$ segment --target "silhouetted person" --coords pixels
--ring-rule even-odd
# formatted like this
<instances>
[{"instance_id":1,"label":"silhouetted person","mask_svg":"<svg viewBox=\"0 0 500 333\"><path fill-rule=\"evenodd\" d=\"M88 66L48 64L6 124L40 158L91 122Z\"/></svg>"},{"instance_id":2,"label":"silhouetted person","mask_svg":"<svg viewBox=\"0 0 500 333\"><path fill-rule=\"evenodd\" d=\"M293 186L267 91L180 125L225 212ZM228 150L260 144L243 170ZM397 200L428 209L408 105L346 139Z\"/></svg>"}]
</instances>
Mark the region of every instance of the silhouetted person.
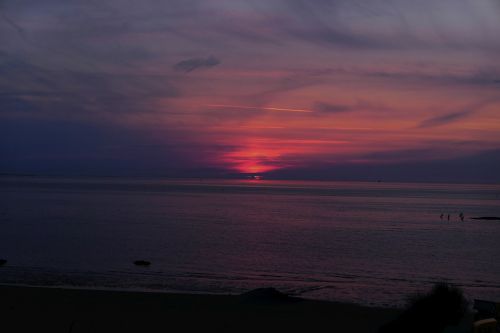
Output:
<instances>
[{"instance_id":1,"label":"silhouetted person","mask_svg":"<svg viewBox=\"0 0 500 333\"><path fill-rule=\"evenodd\" d=\"M449 222L450 218L450 214L447 215L447 219Z\"/></svg>"},{"instance_id":2,"label":"silhouetted person","mask_svg":"<svg viewBox=\"0 0 500 333\"><path fill-rule=\"evenodd\" d=\"M440 217L441 221L443 219L444 215L445 214L441 214Z\"/></svg>"},{"instance_id":3,"label":"silhouetted person","mask_svg":"<svg viewBox=\"0 0 500 333\"><path fill-rule=\"evenodd\" d=\"M463 220L464 222L464 215L462 211L459 215L459 216L462 222Z\"/></svg>"}]
</instances>

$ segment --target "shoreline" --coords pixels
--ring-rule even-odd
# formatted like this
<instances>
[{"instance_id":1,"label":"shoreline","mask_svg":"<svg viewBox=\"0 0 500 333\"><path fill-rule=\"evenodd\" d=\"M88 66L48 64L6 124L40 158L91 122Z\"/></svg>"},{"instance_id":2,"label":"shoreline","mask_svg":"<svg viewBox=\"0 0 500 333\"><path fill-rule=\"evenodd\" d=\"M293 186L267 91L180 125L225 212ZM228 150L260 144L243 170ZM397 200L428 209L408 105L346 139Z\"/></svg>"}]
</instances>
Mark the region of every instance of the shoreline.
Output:
<instances>
[{"instance_id":1,"label":"shoreline","mask_svg":"<svg viewBox=\"0 0 500 333\"><path fill-rule=\"evenodd\" d=\"M271 292L259 290L240 295L220 295L104 290L51 287L2 285L0 287L0 312L3 318L0 322L1 327L10 328L9 332L101 332L139 332L168 331L181 326L183 330L213 330L232 332L254 332L261 329L293 332L322 331L327 326L331 332L377 332L379 327L395 318L402 311L397 309L370 307L353 304L297 298Z\"/></svg>"},{"instance_id":2,"label":"shoreline","mask_svg":"<svg viewBox=\"0 0 500 333\"><path fill-rule=\"evenodd\" d=\"M199 291L180 290L170 289L155 289L144 287L145 288L136 287L138 288L128 287L124 288L104 286L69 285L61 284L46 284L12 283L8 283L0 282L0 287L40 288L45 289L56 289L71 290L112 292L123 293L140 293L147 294L170 295L191 295L214 296L222 296L235 297L240 296L246 292L244 290L240 293L234 292L221 292ZM400 311L405 308L405 302L401 301L390 305L386 303L375 304L377 303L360 302L345 300L340 300L310 297L294 294L287 294L290 298L299 299L305 301L353 305L368 308L374 308ZM254 290L250 289L247 292Z\"/></svg>"}]
</instances>

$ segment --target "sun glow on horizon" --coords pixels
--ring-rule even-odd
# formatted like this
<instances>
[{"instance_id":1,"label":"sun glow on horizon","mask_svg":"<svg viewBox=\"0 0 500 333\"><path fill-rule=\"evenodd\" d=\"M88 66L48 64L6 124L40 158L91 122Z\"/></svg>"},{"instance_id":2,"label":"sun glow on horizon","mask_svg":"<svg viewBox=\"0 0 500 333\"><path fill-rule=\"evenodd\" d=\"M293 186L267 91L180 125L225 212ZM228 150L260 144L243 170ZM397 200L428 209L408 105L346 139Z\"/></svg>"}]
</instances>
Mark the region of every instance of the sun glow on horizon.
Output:
<instances>
[{"instance_id":1,"label":"sun glow on horizon","mask_svg":"<svg viewBox=\"0 0 500 333\"><path fill-rule=\"evenodd\" d=\"M222 159L222 162L231 166L231 168L240 173L253 174L264 173L286 167L280 164L280 160L281 154L275 150L255 147L251 148L243 149L225 154Z\"/></svg>"}]
</instances>

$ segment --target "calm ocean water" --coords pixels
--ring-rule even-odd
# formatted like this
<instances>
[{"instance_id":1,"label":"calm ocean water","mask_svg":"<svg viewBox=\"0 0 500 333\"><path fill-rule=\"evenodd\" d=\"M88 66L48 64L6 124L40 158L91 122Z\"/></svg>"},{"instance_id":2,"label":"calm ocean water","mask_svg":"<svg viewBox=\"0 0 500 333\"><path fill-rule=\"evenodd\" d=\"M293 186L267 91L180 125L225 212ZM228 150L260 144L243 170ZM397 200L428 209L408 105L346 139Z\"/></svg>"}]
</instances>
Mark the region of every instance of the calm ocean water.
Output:
<instances>
[{"instance_id":1,"label":"calm ocean water","mask_svg":"<svg viewBox=\"0 0 500 333\"><path fill-rule=\"evenodd\" d=\"M500 216L500 185L405 184L393 183L264 181L121 179L2 177L0 181L0 258L8 259L8 264L0 269L0 283L77 286L121 289L221 293L239 293L253 288L273 286L285 292L310 298L344 301L385 306L403 303L408 294L427 290L434 282L445 281L461 286L469 297L500 301L500 221L481 221L468 219L473 216ZM136 267L131 263L139 258L152 261L151 267ZM451 214L450 221L440 219L440 213ZM465 213L465 222L458 219L459 212Z\"/></svg>"}]
</instances>

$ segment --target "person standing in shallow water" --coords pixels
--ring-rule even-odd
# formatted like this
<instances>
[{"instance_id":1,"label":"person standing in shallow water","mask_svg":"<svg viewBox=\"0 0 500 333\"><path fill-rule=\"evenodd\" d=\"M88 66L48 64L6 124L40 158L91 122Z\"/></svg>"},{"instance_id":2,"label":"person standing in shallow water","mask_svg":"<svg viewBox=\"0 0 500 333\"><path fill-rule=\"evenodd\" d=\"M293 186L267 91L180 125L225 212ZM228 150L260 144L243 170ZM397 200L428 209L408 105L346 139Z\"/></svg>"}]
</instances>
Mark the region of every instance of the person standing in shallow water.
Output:
<instances>
[{"instance_id":1,"label":"person standing in shallow water","mask_svg":"<svg viewBox=\"0 0 500 333\"><path fill-rule=\"evenodd\" d=\"M464 216L463 212L460 212L459 216L462 222L463 220L464 222Z\"/></svg>"},{"instance_id":2,"label":"person standing in shallow water","mask_svg":"<svg viewBox=\"0 0 500 333\"><path fill-rule=\"evenodd\" d=\"M447 219L449 222L450 218L450 214L447 215Z\"/></svg>"}]
</instances>

